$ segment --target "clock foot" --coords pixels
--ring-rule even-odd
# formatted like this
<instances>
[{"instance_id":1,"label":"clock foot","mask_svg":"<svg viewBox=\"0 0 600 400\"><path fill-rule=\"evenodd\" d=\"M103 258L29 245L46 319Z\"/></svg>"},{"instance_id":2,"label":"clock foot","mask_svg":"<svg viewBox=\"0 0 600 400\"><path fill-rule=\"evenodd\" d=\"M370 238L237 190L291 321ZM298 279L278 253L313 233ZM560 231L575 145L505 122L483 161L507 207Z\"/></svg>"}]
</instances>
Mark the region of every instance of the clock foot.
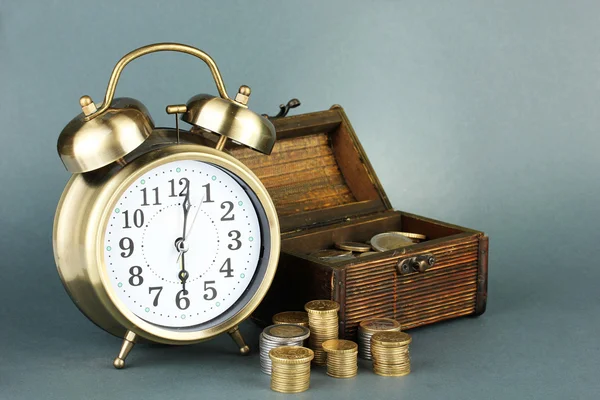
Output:
<instances>
[{"instance_id":1,"label":"clock foot","mask_svg":"<svg viewBox=\"0 0 600 400\"><path fill-rule=\"evenodd\" d=\"M231 337L239 348L240 350L240 354L243 355L248 355L250 351L249 347L245 342L242 336L238 326L236 326L233 328L228 332Z\"/></svg>"},{"instance_id":2,"label":"clock foot","mask_svg":"<svg viewBox=\"0 0 600 400\"><path fill-rule=\"evenodd\" d=\"M114 360L113 365L116 369L120 369L124 368L125 364L125 360L128 355L134 346L137 335L131 331L127 331L124 338L119 354Z\"/></svg>"}]
</instances>

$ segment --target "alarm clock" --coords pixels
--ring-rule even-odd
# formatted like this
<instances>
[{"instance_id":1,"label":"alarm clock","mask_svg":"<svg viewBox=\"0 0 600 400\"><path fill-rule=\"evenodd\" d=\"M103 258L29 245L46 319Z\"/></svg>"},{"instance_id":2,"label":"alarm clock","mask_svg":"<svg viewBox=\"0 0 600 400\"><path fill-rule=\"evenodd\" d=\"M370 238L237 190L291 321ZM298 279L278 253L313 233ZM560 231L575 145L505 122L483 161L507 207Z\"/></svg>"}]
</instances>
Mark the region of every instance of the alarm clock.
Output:
<instances>
[{"instance_id":1,"label":"alarm clock","mask_svg":"<svg viewBox=\"0 0 600 400\"><path fill-rule=\"evenodd\" d=\"M113 363L116 368L123 368L127 357L137 341L178 345L197 343L228 331L243 355L249 352L237 326L250 315L266 294L276 271L280 247L280 231L275 207L264 186L249 168L223 150L228 139L268 155L275 144L275 129L268 119L249 110L247 106L251 88L243 85L233 100L228 96L220 73L213 59L197 48L175 43L159 43L137 49L124 56L114 67L103 102L96 105L88 95L80 98L81 112L60 133L57 149L63 164L73 175L68 182L57 207L53 232L53 249L60 278L70 296L81 312L102 329L124 339L121 348ZM198 94L184 104L166 106L166 112L175 115L176 129L157 129L143 103L131 98L113 98L122 69L137 57L160 51L175 51L195 56L208 64L220 96ZM189 131L179 130L178 116L193 127Z\"/></svg>"}]
</instances>

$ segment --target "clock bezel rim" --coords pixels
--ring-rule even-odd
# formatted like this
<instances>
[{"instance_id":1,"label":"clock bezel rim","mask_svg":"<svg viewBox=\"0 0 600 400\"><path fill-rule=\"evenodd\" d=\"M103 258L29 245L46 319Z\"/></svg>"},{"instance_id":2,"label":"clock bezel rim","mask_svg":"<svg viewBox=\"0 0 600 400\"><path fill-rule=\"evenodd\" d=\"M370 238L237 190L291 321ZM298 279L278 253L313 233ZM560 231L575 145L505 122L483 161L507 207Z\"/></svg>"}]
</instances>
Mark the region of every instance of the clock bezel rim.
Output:
<instances>
[{"instance_id":1,"label":"clock bezel rim","mask_svg":"<svg viewBox=\"0 0 600 400\"><path fill-rule=\"evenodd\" d=\"M273 280L278 263L280 246L280 235L279 224L275 207L268 193L260 181L252 171L240 161L228 154L212 148L196 144L179 144L165 146L151 150L136 158L114 175L107 178L105 184L95 187L97 198L83 213L88 216L83 223L83 243L94 248L80 249L81 255L76 260L95 264L83 267L87 274L86 279L95 293L100 304L92 305L84 314L97 323L94 317L94 309L100 305L117 324L152 342L171 344L188 344L200 342L232 329L249 317L265 296ZM225 169L243 181L253 191L264 210L268 224L263 229L268 229L271 239L269 257L263 277L252 297L230 318L214 326L202 330L180 332L152 324L135 315L118 297L111 285L103 253L105 234L112 208L125 191L134 181L145 173L161 165L178 160L195 160L210 163ZM72 243L54 243L64 249L57 250L61 254L71 254L74 250L64 248ZM60 274L62 268L77 268L56 260ZM69 280L62 279L71 295L78 306L77 298L69 290ZM61 198L59 208L64 204ZM102 328L108 328L99 323Z\"/></svg>"}]
</instances>

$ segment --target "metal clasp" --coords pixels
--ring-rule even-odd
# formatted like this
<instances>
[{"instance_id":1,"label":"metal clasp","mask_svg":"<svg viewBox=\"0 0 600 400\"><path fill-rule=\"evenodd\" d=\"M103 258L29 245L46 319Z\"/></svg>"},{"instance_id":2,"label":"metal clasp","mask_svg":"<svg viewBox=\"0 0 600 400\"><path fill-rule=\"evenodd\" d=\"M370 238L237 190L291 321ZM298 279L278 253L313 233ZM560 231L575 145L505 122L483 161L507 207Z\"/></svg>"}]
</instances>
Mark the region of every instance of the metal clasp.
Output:
<instances>
[{"instance_id":1,"label":"metal clasp","mask_svg":"<svg viewBox=\"0 0 600 400\"><path fill-rule=\"evenodd\" d=\"M295 108L301 105L300 101L298 99L294 98L293 97L286 105L282 104L279 106L280 110L278 114L274 116L268 116L267 114L263 114L266 118L270 118L271 119L285 117L291 109Z\"/></svg>"},{"instance_id":2,"label":"metal clasp","mask_svg":"<svg viewBox=\"0 0 600 400\"><path fill-rule=\"evenodd\" d=\"M404 259L398 261L396 268L398 273L401 275L417 272L423 273L424 272L435 264L436 260L434 254L423 254Z\"/></svg>"}]
</instances>

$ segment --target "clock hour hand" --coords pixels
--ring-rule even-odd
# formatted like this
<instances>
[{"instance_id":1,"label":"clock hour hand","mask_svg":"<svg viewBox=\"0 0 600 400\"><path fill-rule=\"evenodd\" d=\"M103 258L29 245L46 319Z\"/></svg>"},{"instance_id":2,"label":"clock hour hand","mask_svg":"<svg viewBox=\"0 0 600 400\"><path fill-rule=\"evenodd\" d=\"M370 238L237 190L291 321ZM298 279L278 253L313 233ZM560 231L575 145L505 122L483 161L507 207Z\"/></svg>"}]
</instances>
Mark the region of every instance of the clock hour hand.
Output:
<instances>
[{"instance_id":1,"label":"clock hour hand","mask_svg":"<svg viewBox=\"0 0 600 400\"><path fill-rule=\"evenodd\" d=\"M188 249L188 245L185 241L186 237L186 231L187 221L191 204L189 198L189 189L182 204L184 216L182 237L177 239L175 243L175 247L179 253L177 263L181 258L181 268L178 273L178 277L182 283L183 289L185 291L185 284L189 276L189 275L185 268L185 253Z\"/></svg>"},{"instance_id":2,"label":"clock hour hand","mask_svg":"<svg viewBox=\"0 0 600 400\"><path fill-rule=\"evenodd\" d=\"M181 253L180 251L181 263L181 269L178 274L178 278L179 278L182 284L182 288L185 292L185 285L189 275L186 269L185 268L185 258L184 251L182 251Z\"/></svg>"}]
</instances>

